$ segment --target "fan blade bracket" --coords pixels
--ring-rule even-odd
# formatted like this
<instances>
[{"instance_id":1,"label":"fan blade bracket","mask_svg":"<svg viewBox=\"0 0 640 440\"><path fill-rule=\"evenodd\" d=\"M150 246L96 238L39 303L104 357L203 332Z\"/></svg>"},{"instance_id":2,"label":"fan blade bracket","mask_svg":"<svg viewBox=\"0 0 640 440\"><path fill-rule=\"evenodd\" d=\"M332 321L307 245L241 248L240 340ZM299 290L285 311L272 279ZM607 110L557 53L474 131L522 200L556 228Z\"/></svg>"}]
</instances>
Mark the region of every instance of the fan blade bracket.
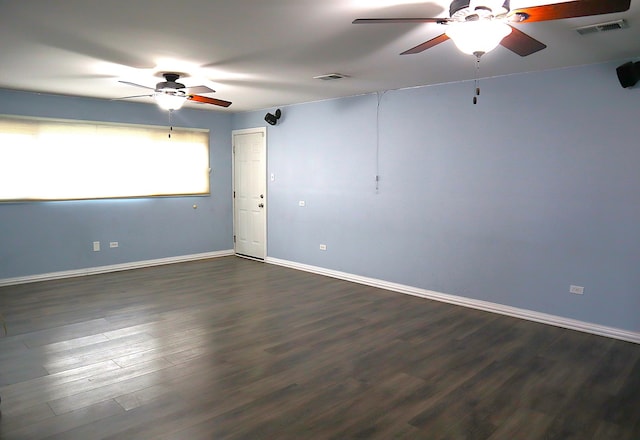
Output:
<instances>
[{"instance_id":1,"label":"fan blade bracket","mask_svg":"<svg viewBox=\"0 0 640 440\"><path fill-rule=\"evenodd\" d=\"M187 94L184 89L168 88L164 87L166 88L157 88L154 90L156 94L167 94L172 95L183 96L187 95Z\"/></svg>"},{"instance_id":2,"label":"fan blade bracket","mask_svg":"<svg viewBox=\"0 0 640 440\"><path fill-rule=\"evenodd\" d=\"M507 16L507 20L508 22L517 23L521 23L525 21L530 17L529 14L522 12L514 12L514 13Z\"/></svg>"}]
</instances>

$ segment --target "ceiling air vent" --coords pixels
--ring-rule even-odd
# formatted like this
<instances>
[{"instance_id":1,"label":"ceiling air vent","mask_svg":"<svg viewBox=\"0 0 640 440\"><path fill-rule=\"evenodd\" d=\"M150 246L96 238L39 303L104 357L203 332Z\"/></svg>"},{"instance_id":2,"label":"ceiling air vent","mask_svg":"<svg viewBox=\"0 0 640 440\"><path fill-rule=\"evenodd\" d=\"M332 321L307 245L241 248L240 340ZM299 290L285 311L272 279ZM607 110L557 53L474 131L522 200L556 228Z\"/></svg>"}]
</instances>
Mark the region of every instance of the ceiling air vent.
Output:
<instances>
[{"instance_id":1,"label":"ceiling air vent","mask_svg":"<svg viewBox=\"0 0 640 440\"><path fill-rule=\"evenodd\" d=\"M628 28L629 26L627 22L623 19L619 20L603 23L581 27L576 29L579 34L584 35L615 30Z\"/></svg>"},{"instance_id":2,"label":"ceiling air vent","mask_svg":"<svg viewBox=\"0 0 640 440\"><path fill-rule=\"evenodd\" d=\"M323 80L326 81L337 80L350 77L346 75L338 73L328 73L330 74L326 74L313 77L315 79Z\"/></svg>"}]
</instances>

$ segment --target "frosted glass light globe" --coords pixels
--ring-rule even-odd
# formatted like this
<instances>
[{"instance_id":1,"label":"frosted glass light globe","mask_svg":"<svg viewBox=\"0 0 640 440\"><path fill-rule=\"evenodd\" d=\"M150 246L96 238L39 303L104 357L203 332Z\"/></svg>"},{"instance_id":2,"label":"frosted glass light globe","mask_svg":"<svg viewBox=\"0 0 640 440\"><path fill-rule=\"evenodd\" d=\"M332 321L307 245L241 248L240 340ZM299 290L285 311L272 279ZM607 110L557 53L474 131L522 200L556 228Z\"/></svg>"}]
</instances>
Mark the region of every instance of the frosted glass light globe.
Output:
<instances>
[{"instance_id":1,"label":"frosted glass light globe","mask_svg":"<svg viewBox=\"0 0 640 440\"><path fill-rule=\"evenodd\" d=\"M463 53L481 55L490 51L497 47L504 38L511 33L512 29L509 25L501 21L495 20L480 20L474 21L454 23L450 24L445 34L453 40L456 45Z\"/></svg>"}]
</instances>

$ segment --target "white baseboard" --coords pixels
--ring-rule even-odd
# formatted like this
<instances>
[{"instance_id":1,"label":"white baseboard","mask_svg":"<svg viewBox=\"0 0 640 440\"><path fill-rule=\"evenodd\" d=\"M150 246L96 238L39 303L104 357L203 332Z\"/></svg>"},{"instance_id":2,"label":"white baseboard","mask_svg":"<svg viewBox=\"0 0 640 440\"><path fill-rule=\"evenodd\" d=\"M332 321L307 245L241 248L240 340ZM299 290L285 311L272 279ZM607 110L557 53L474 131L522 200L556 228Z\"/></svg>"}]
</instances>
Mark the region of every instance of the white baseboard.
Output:
<instances>
[{"instance_id":1,"label":"white baseboard","mask_svg":"<svg viewBox=\"0 0 640 440\"><path fill-rule=\"evenodd\" d=\"M499 314L551 325L640 344L640 333L591 323L510 306L448 294L438 292L367 277L360 276L347 273L275 258L267 257L264 262L272 264L322 275L410 295Z\"/></svg>"},{"instance_id":2,"label":"white baseboard","mask_svg":"<svg viewBox=\"0 0 640 440\"><path fill-rule=\"evenodd\" d=\"M601 325L495 303L458 296L362 276L275 258L268 257L264 260L267 263L304 271L410 295L490 312L593 334L640 344L640 333ZM233 250L226 250L141 261L112 265L10 278L0 279L0 287L43 281L92 275L148 267L235 255Z\"/></svg>"},{"instance_id":3,"label":"white baseboard","mask_svg":"<svg viewBox=\"0 0 640 440\"><path fill-rule=\"evenodd\" d=\"M22 284L43 281L84 276L121 271L154 266L177 263L228 256L234 255L234 250L224 250L188 255L170 257L151 260L140 261L111 265L56 272L19 277L0 279L0 287L5 286Z\"/></svg>"}]
</instances>

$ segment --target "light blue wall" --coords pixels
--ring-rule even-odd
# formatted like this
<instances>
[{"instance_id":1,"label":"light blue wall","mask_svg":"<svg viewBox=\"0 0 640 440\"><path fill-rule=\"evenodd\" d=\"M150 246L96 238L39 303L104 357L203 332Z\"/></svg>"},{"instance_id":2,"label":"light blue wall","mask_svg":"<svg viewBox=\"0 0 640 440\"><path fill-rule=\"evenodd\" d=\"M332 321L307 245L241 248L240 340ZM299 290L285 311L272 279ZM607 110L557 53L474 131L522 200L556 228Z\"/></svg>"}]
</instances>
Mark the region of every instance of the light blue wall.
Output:
<instances>
[{"instance_id":1,"label":"light blue wall","mask_svg":"<svg viewBox=\"0 0 640 440\"><path fill-rule=\"evenodd\" d=\"M193 109L182 109L174 113L172 125L210 129L211 175L211 195L206 197L185 197L146 199L0 204L0 279L169 257L232 249L231 150L231 114ZM167 113L159 110L156 106L128 102L56 96L0 90L0 114L5 114L159 125L167 126L168 121ZM101 252L92 252L92 241L102 241ZM108 241L119 241L119 248L109 250ZM193 203L199 206L195 211L192 207Z\"/></svg>"},{"instance_id":2,"label":"light blue wall","mask_svg":"<svg viewBox=\"0 0 640 440\"><path fill-rule=\"evenodd\" d=\"M380 97L380 126L376 129L377 95L370 95L283 107L283 117L277 127L268 126L268 169L276 176L268 191L268 256L629 330L640 332L640 172L640 89L621 89L615 76L616 62L592 66L482 80L480 103L473 107L471 82L387 92ZM232 249L231 130L264 126L264 111L234 114L184 109L175 115L174 125L211 129L212 196L208 197L0 204L0 279L228 249ZM0 90L0 113L75 119L165 125L167 116L153 105L34 94ZM586 287L583 297L567 293L570 283ZM94 254L90 248L92 240L102 240L103 251ZM120 241L119 249L107 249L108 241ZM320 242L329 246L325 253L318 249ZM380 176L378 192L375 183L376 171Z\"/></svg>"},{"instance_id":3,"label":"light blue wall","mask_svg":"<svg viewBox=\"0 0 640 440\"><path fill-rule=\"evenodd\" d=\"M461 83L386 92L380 99L379 150L376 154L376 94L284 107L279 125L268 128L268 169L276 175L268 190L268 256L359 275L640 332L640 90L621 88L615 74L616 63L481 80L480 104L472 105L473 84ZM233 129L264 126L264 111L234 114ZM584 296L568 294L570 283L586 287ZM379 191L374 187L377 166L380 174ZM327 244L327 252L319 251L319 243ZM298 200L305 200L306 207L298 207Z\"/></svg>"}]
</instances>

